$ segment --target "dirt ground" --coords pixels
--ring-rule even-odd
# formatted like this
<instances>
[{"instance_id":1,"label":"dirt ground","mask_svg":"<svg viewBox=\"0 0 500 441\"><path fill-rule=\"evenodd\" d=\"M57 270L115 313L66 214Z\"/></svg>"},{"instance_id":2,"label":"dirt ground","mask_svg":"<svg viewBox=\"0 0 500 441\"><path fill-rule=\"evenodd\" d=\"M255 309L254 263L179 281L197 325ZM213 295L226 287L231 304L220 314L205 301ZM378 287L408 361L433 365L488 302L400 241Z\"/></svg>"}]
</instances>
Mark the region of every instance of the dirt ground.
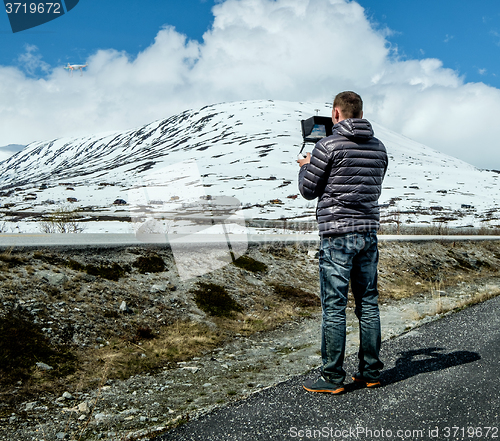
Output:
<instances>
[{"instance_id":1,"label":"dirt ground","mask_svg":"<svg viewBox=\"0 0 500 441\"><path fill-rule=\"evenodd\" d=\"M198 278L185 280L180 277L171 249L157 247L136 247L80 249L11 249L0 252L0 426L5 440L94 439L144 439L232 400L243 399L251 393L312 369L320 365L319 348L320 313L317 248L303 245L264 245L251 247L244 256ZM384 338L390 338L427 320L497 294L500 286L500 242L388 242L380 241L379 289ZM350 304L348 315L348 349L356 349L357 327Z\"/></svg>"}]
</instances>

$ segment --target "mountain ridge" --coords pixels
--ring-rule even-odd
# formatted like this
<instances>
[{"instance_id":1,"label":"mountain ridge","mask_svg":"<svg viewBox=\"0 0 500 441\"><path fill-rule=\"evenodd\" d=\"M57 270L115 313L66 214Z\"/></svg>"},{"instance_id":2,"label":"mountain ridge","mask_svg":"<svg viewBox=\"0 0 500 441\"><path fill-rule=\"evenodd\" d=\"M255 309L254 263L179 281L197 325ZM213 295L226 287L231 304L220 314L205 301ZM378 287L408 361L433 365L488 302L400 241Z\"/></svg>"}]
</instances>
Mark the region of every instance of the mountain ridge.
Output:
<instances>
[{"instance_id":1,"label":"mountain ridge","mask_svg":"<svg viewBox=\"0 0 500 441\"><path fill-rule=\"evenodd\" d=\"M61 184L71 184L75 191L76 207L88 206L109 207L115 198L131 199L130 189L157 185L162 175L166 179L161 186L170 199L163 197L164 204L174 197L179 204L189 192L195 194L196 198L226 196L237 198L246 209L245 216L274 219L314 216L314 204L298 196L296 155L302 144L300 121L318 113L329 116L332 105L263 100L216 104L196 110L188 110L131 130L98 134L89 137L65 138L31 143L20 152L0 163L0 187L3 203L25 204L23 198L30 189L37 192L37 202L30 205L43 209L43 199L61 204L67 201ZM496 226L500 199L497 172L483 170L404 137L372 122L376 136L386 144L390 161L380 202L383 218L409 224L445 222L452 226ZM176 174L179 169L188 170L184 165L191 162L197 170ZM96 192L103 189L103 183L113 188L114 192ZM183 180L189 184L183 188L177 183ZM175 182L176 194L168 190ZM7 196L15 188L22 189Z\"/></svg>"}]
</instances>

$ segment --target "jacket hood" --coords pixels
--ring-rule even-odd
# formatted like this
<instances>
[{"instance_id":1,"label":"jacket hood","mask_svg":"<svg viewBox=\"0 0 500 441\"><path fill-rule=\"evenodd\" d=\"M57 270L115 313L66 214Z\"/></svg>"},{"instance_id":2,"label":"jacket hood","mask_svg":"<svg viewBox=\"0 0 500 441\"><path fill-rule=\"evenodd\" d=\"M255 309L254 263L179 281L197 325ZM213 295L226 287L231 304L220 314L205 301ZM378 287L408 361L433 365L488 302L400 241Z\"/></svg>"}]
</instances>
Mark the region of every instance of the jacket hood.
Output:
<instances>
[{"instance_id":1,"label":"jacket hood","mask_svg":"<svg viewBox=\"0 0 500 441\"><path fill-rule=\"evenodd\" d=\"M369 140L374 137L373 129L369 121L365 119L360 119L353 118L349 119L343 120L333 126L333 132L335 132L350 139Z\"/></svg>"}]
</instances>

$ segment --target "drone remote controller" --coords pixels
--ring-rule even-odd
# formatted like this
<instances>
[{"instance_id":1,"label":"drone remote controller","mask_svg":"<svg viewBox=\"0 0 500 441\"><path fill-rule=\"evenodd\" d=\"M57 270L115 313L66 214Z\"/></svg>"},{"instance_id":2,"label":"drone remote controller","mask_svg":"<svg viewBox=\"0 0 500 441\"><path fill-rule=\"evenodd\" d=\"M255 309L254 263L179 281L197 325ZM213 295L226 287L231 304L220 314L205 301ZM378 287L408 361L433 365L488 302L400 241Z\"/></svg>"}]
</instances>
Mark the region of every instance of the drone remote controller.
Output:
<instances>
[{"instance_id":1,"label":"drone remote controller","mask_svg":"<svg viewBox=\"0 0 500 441\"><path fill-rule=\"evenodd\" d=\"M301 160L306 158L308 154L303 152L305 146L305 142L302 146L302 147L300 151L297 156L297 160Z\"/></svg>"}]
</instances>

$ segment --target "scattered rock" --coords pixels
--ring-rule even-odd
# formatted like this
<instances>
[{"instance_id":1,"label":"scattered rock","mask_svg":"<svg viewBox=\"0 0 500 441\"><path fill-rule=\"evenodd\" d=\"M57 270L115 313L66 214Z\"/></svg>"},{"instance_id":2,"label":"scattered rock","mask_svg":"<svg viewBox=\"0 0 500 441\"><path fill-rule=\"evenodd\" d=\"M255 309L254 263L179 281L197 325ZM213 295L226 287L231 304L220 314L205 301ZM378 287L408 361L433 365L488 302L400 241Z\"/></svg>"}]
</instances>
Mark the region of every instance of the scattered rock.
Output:
<instances>
[{"instance_id":1,"label":"scattered rock","mask_svg":"<svg viewBox=\"0 0 500 441\"><path fill-rule=\"evenodd\" d=\"M184 370L185 370L189 371L193 373L195 373L199 371L199 367L186 366L181 368Z\"/></svg>"},{"instance_id":2,"label":"scattered rock","mask_svg":"<svg viewBox=\"0 0 500 441\"><path fill-rule=\"evenodd\" d=\"M167 290L167 286L162 284L155 284L151 286L150 291L152 293L164 292Z\"/></svg>"},{"instance_id":3,"label":"scattered rock","mask_svg":"<svg viewBox=\"0 0 500 441\"><path fill-rule=\"evenodd\" d=\"M27 412L32 411L35 407L37 403L36 401L34 402L26 403L25 410Z\"/></svg>"},{"instance_id":4,"label":"scattered rock","mask_svg":"<svg viewBox=\"0 0 500 441\"><path fill-rule=\"evenodd\" d=\"M101 412L94 415L95 420L102 421L109 418L109 415L106 414Z\"/></svg>"},{"instance_id":5,"label":"scattered rock","mask_svg":"<svg viewBox=\"0 0 500 441\"><path fill-rule=\"evenodd\" d=\"M56 273L51 271L38 271L36 274L37 277L47 282L52 285L57 286L58 286L62 285L68 281L68 277L64 274L60 273Z\"/></svg>"},{"instance_id":6,"label":"scattered rock","mask_svg":"<svg viewBox=\"0 0 500 441\"><path fill-rule=\"evenodd\" d=\"M119 310L124 313L131 314L133 312L132 309L130 309L125 301L122 301L119 307Z\"/></svg>"},{"instance_id":7,"label":"scattered rock","mask_svg":"<svg viewBox=\"0 0 500 441\"><path fill-rule=\"evenodd\" d=\"M54 368L42 362L37 362L36 365L39 368L43 370L51 370Z\"/></svg>"},{"instance_id":8,"label":"scattered rock","mask_svg":"<svg viewBox=\"0 0 500 441\"><path fill-rule=\"evenodd\" d=\"M78 411L81 413L88 413L89 411L89 407L87 402L81 402L77 407Z\"/></svg>"}]
</instances>

